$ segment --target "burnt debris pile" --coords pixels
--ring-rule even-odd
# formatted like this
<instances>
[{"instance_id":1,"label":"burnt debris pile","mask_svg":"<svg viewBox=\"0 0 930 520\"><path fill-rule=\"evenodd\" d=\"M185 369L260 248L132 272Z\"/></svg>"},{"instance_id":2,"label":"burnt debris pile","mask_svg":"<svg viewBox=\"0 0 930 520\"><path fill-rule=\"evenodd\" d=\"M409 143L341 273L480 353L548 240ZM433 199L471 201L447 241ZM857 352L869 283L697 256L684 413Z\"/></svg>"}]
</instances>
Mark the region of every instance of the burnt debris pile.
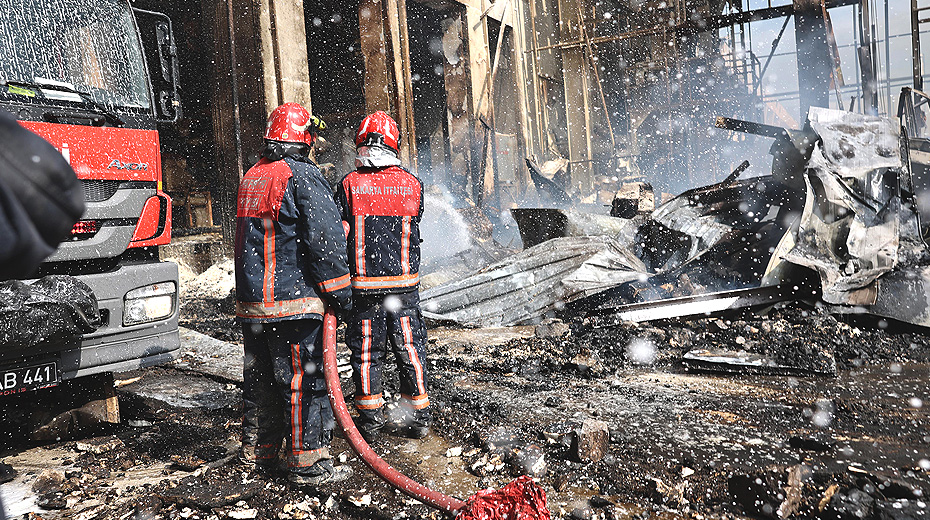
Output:
<instances>
[{"instance_id":1,"label":"burnt debris pile","mask_svg":"<svg viewBox=\"0 0 930 520\"><path fill-rule=\"evenodd\" d=\"M555 316L599 328L629 322L718 317L747 310L763 315L778 307L815 307L842 320L844 315L866 315L882 321L920 327L930 326L930 251L924 241L919 208L925 168L908 151L911 146L896 120L812 107L804 129L794 130L718 117L717 127L771 138L772 174L740 179L745 162L721 183L689 190L645 213L634 209L651 207L650 200L634 202L631 197L651 198L647 185L619 193L612 213L626 218L562 209L521 209L513 211L526 244L539 243L462 279L424 290L423 308L431 319L481 326L530 325ZM695 364L721 357L709 351L690 360ZM826 359L813 369L817 372L832 372ZM735 362L750 365L770 362L744 359Z\"/></svg>"}]
</instances>

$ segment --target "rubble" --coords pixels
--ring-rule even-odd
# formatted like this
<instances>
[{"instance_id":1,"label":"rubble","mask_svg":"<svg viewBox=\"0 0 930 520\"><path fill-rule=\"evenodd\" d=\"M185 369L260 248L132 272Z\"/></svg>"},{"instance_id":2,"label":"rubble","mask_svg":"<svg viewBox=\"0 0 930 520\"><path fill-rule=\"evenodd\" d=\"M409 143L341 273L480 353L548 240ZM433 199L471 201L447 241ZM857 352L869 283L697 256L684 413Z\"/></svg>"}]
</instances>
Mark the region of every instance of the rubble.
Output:
<instances>
[{"instance_id":1,"label":"rubble","mask_svg":"<svg viewBox=\"0 0 930 520\"><path fill-rule=\"evenodd\" d=\"M612 285L623 279L628 280L638 278L640 274L633 268L624 268L623 261L630 260L635 264L636 260L614 255L607 261L595 257L598 253L621 252L614 239L604 236L557 238L528 249L508 259L493 265L470 277L421 291L421 306L426 317L438 321L447 321L489 327L538 322L543 316L554 315L559 305L575 296L584 294L585 287L582 281L575 288L560 285L561 280L570 274L577 272L590 260L600 266L607 263L612 277L610 282L600 282Z\"/></svg>"},{"instance_id":2,"label":"rubble","mask_svg":"<svg viewBox=\"0 0 930 520\"><path fill-rule=\"evenodd\" d=\"M92 453L97 455L116 449L123 447L123 442L118 437L112 436L100 437L76 441L75 448L79 451Z\"/></svg>"},{"instance_id":3,"label":"rubble","mask_svg":"<svg viewBox=\"0 0 930 520\"><path fill-rule=\"evenodd\" d=\"M835 313L868 313L922 326L929 326L930 251L922 240L910 174L902 148L899 128L893 120L813 107L807 125L801 132L718 117L718 127L774 137L772 176L739 179L745 163L719 184L692 189L665 203L644 218L635 215L594 231L584 225L568 225L580 215L569 210L534 208L512 209L528 248L514 258L489 267L468 278L441 285L424 292L424 304L431 318L482 326L540 322L566 308L569 316L612 315L619 321L645 321L721 313L747 307L759 308L783 301L822 301ZM569 262L569 251L587 251ZM601 233L615 238L603 240Z\"/></svg>"},{"instance_id":4,"label":"rubble","mask_svg":"<svg viewBox=\"0 0 930 520\"><path fill-rule=\"evenodd\" d=\"M37 477L32 486L32 490L39 494L43 495L51 493L57 493L65 491L66 483L70 484L63 472L50 469L44 471Z\"/></svg>"},{"instance_id":5,"label":"rubble","mask_svg":"<svg viewBox=\"0 0 930 520\"><path fill-rule=\"evenodd\" d=\"M18 474L17 470L8 464L4 463L0 463L0 484L6 483L16 478Z\"/></svg>"},{"instance_id":6,"label":"rubble","mask_svg":"<svg viewBox=\"0 0 930 520\"><path fill-rule=\"evenodd\" d=\"M788 212L801 219L807 191L803 178L782 173L742 180L739 171L719 185L689 191L646 216L625 220L636 232L624 236L565 237L549 240L461 279L423 291L424 311L435 321L477 324L528 323L531 328L472 329L449 325L430 329L430 398L435 414L434 435L420 442L386 436L375 448L393 466L454 496L470 496L476 489L501 487L519 474L535 477L548 494L555 518L854 518L926 517L930 464L927 460L926 364L930 362L930 340L922 326L907 327L878 312L885 289L916 257L899 225L898 262L874 264L888 269L861 288L831 283L812 270L800 283L800 266L787 260L794 246L781 241L793 231ZM183 296L184 352L174 365L120 375L118 393L125 417L104 435L122 441L106 451L81 451L74 441L51 441L58 459L52 468L64 478L41 493L30 490L39 472L15 455L3 459L13 470L12 490L28 489L34 502L16 511L35 510L53 520L64 518L222 518L336 519L371 518L439 518L418 502L405 500L365 471L338 434L334 440L334 456L357 471L341 488L311 492L291 486L279 472L261 472L237 462L241 368L238 341L229 295L198 289ZM855 270L873 261L857 256L839 274L867 282L875 270ZM810 134L783 134L784 146L807 147ZM443 266L462 265L477 243ZM877 281L875 305L859 301ZM477 252L469 261L482 264L492 256ZM832 299L836 296L857 298L853 307ZM744 285L768 277L775 284Z\"/></svg>"},{"instance_id":7,"label":"rubble","mask_svg":"<svg viewBox=\"0 0 930 520\"><path fill-rule=\"evenodd\" d=\"M575 460L585 463L597 462L601 460L608 451L608 442L609 436L607 423L597 420L585 419L579 428L574 431L574 436L572 444L572 453Z\"/></svg>"}]
</instances>

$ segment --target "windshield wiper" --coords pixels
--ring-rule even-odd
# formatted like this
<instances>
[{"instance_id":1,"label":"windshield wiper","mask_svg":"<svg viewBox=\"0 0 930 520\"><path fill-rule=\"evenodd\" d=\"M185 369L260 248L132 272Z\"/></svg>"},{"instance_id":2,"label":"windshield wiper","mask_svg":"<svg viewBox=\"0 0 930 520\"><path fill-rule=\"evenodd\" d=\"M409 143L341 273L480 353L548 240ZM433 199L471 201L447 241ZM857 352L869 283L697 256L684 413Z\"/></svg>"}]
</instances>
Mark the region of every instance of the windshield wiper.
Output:
<instances>
[{"instance_id":1,"label":"windshield wiper","mask_svg":"<svg viewBox=\"0 0 930 520\"><path fill-rule=\"evenodd\" d=\"M50 83L33 82L18 80L0 80L0 85L11 85L40 90L51 90L75 94L100 113L114 126L122 127L126 124L118 115L101 103L95 100L89 93L78 90L70 86L56 82Z\"/></svg>"}]
</instances>

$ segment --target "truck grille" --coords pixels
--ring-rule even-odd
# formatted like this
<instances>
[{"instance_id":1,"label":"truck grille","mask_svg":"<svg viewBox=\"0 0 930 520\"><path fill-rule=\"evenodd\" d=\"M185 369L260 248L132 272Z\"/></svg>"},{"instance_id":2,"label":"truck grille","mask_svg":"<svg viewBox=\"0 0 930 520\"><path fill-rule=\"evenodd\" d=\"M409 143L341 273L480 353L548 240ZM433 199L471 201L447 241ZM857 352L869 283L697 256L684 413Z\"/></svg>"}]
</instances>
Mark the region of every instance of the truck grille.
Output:
<instances>
[{"instance_id":1,"label":"truck grille","mask_svg":"<svg viewBox=\"0 0 930 520\"><path fill-rule=\"evenodd\" d=\"M106 180L84 179L82 183L85 199L88 202L98 202L107 200L114 195L119 188L122 181L116 180Z\"/></svg>"}]
</instances>

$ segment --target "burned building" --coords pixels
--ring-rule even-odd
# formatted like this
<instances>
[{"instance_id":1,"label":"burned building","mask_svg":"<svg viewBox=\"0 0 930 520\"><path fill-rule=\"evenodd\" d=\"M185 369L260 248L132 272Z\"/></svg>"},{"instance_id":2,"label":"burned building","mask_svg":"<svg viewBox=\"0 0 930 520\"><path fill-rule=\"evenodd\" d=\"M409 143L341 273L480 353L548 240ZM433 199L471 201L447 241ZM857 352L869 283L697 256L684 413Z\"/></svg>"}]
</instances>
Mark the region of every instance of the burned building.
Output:
<instances>
[{"instance_id":1,"label":"burned building","mask_svg":"<svg viewBox=\"0 0 930 520\"><path fill-rule=\"evenodd\" d=\"M872 22L877 8L869 2L839 0L758 5L714 0L600 0L358 0L285 2L274 0L185 3L136 0L134 6L166 12L173 21L178 46L183 117L179 123L161 128L166 188L175 200L175 225L181 233L222 226L228 239L238 178L256 160L266 115L277 105L291 100L305 104L329 124L316 158L333 182L353 168L353 133L358 120L374 110L387 110L401 125L401 159L430 186L440 186L464 206L477 208L493 221L510 220L508 209L569 203L607 206L626 183L650 183L660 202L692 187L717 183L748 159L750 176L769 171L765 142L752 134L724 132L712 127L716 115L801 129L809 106L889 113L893 80L881 81L881 49L891 46L887 20L883 44ZM767 91L766 83L777 74L791 85L787 94ZM753 25L767 21L772 39L753 37ZM536 163L549 185L542 189L526 161ZM854 29L837 38L835 27L852 21ZM553 201L549 187L565 193L565 201Z\"/></svg>"}]
</instances>

